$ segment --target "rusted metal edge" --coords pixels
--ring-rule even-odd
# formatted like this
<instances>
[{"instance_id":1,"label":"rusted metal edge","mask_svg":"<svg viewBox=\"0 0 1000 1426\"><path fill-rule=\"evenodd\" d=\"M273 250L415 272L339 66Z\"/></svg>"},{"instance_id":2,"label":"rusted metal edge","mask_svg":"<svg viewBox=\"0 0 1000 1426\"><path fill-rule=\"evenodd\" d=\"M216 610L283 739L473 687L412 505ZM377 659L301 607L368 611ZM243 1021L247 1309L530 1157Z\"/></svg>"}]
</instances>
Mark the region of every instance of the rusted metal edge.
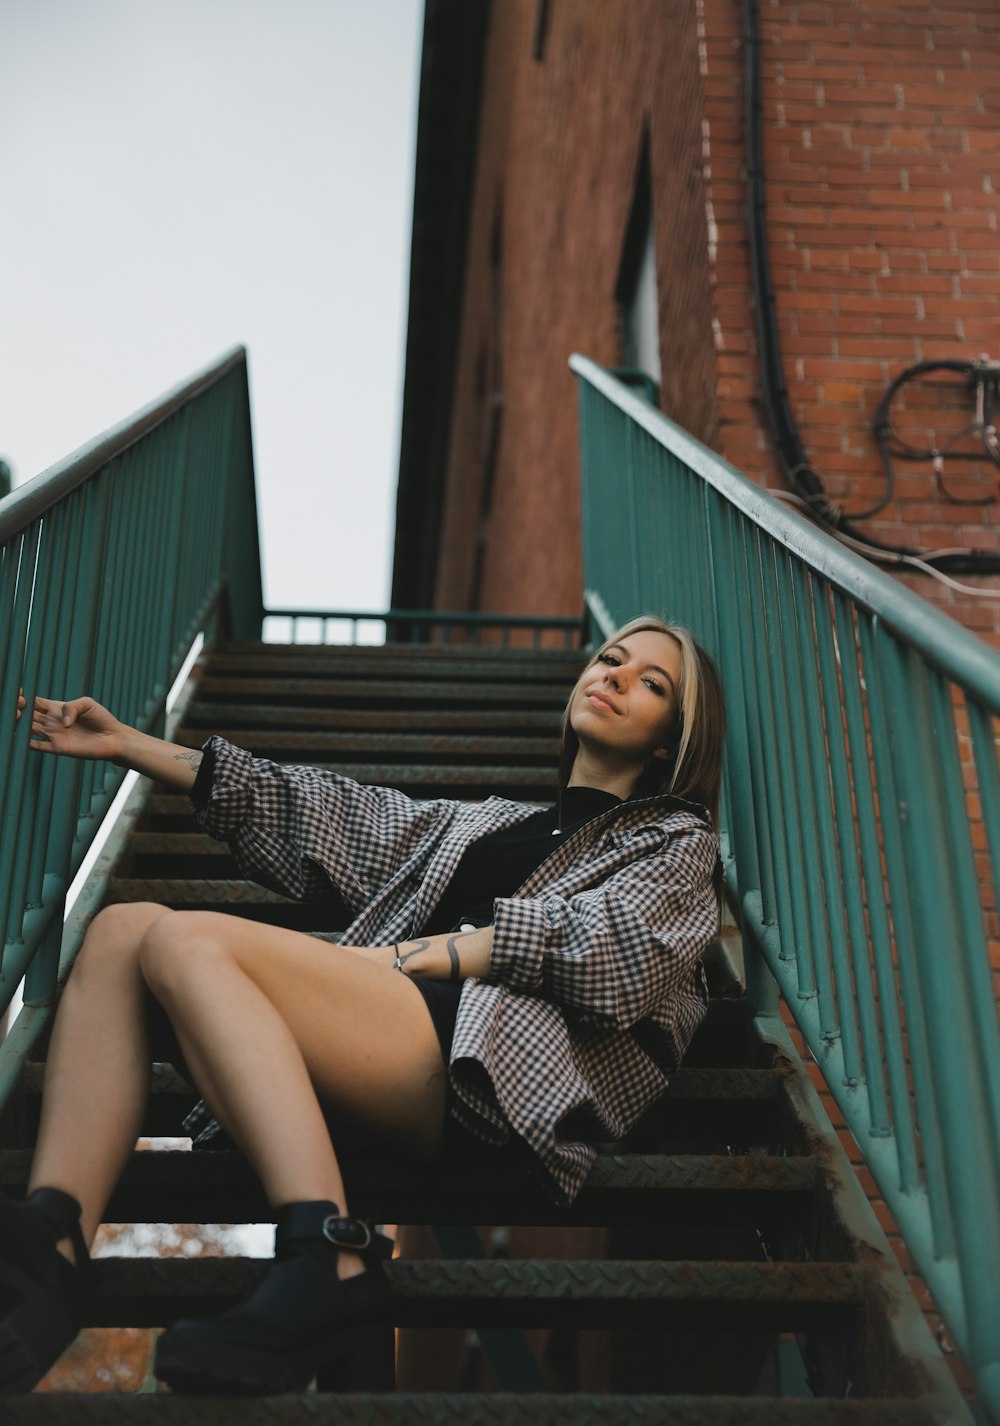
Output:
<instances>
[{"instance_id":1,"label":"rusted metal edge","mask_svg":"<svg viewBox=\"0 0 1000 1426\"><path fill-rule=\"evenodd\" d=\"M257 696L276 695L330 699L334 706L338 700L387 699L398 705L400 700L429 702L442 701L455 708L468 703L513 704L536 710L541 703L560 708L565 705L570 685L566 683L534 685L527 691L520 685L487 680L455 684L444 681L375 678L364 680L355 678L339 679L309 679L234 675L224 679L208 675L202 683L202 697L207 700L212 697L231 698L242 693ZM215 705L204 701L200 706L208 717Z\"/></svg>"},{"instance_id":2,"label":"rusted metal edge","mask_svg":"<svg viewBox=\"0 0 1000 1426\"><path fill-rule=\"evenodd\" d=\"M328 657L314 654L285 658L262 654L254 657L217 655L212 660L213 677L217 679L233 676L301 676L311 674L327 677L378 669L383 679L394 671L410 676L447 678L458 683L484 678L494 681L516 679L519 683L538 684L563 683L568 689L581 662L564 670L549 666L535 655L515 661L487 658L482 654L457 660L423 654L418 662L397 652L383 653L377 664L358 647L351 646L347 651L336 651Z\"/></svg>"},{"instance_id":3,"label":"rusted metal edge","mask_svg":"<svg viewBox=\"0 0 1000 1426\"><path fill-rule=\"evenodd\" d=\"M422 755L464 756L486 754L497 756L558 758L560 741L557 736L446 733L328 732L266 732L246 730L234 734L232 740L251 753L264 749L293 752L349 752L391 756ZM195 746L200 746L205 737L199 730L188 735ZM181 731L181 740L185 738L186 730Z\"/></svg>"},{"instance_id":4,"label":"rusted metal edge","mask_svg":"<svg viewBox=\"0 0 1000 1426\"><path fill-rule=\"evenodd\" d=\"M446 643L417 643L397 642L378 644L348 644L302 643L286 644L253 640L223 640L216 647L221 658L280 658L290 660L321 657L335 660L340 656L357 654L363 659L377 661L387 655L415 662L432 657L459 663L477 659L510 663L527 662L545 662L556 665L582 666L588 657L579 649L553 648L452 642ZM341 614L324 615L322 611L296 616L268 609L266 617L330 618L384 618L380 615L373 616ZM448 622L448 615L441 615L441 622ZM406 619L406 613L401 611L399 617Z\"/></svg>"},{"instance_id":5,"label":"rusted metal edge","mask_svg":"<svg viewBox=\"0 0 1000 1426\"><path fill-rule=\"evenodd\" d=\"M716 1192L737 1197L749 1193L801 1194L815 1188L816 1165L811 1158L701 1155L600 1154L581 1193L617 1191ZM494 1162L479 1164L436 1163L425 1166L389 1155L365 1161L354 1186L360 1194L373 1187L433 1186L440 1189L455 1185L471 1196L488 1189L494 1198L500 1190L511 1193L527 1191L520 1166ZM238 1185L254 1182L247 1162L234 1152L191 1153L181 1150L133 1153L120 1180L126 1186L177 1187L189 1191L204 1187ZM25 1183L30 1162L29 1150L0 1151L0 1187L17 1188Z\"/></svg>"},{"instance_id":6,"label":"rusted metal edge","mask_svg":"<svg viewBox=\"0 0 1000 1426\"><path fill-rule=\"evenodd\" d=\"M5 1398L4 1426L130 1426L131 1422L153 1423L157 1426L301 1426L489 1426L669 1426L869 1426L942 1426L923 1402L895 1398L835 1400L806 1398L638 1395L425 1393L361 1394L315 1394L233 1399L147 1394L83 1394L47 1393Z\"/></svg>"},{"instance_id":7,"label":"rusted metal edge","mask_svg":"<svg viewBox=\"0 0 1000 1426\"><path fill-rule=\"evenodd\" d=\"M188 716L184 731L201 730L207 725L222 736L235 740L245 735L247 729L275 728L289 730L313 727L328 729L353 729L363 722L366 729L433 729L437 731L460 729L467 735L479 730L502 732L511 729L559 734L559 711L535 712L525 709L476 709L456 710L452 708L409 710L364 708L346 709L280 704L216 704L200 704Z\"/></svg>"},{"instance_id":8,"label":"rusted metal edge","mask_svg":"<svg viewBox=\"0 0 1000 1426\"><path fill-rule=\"evenodd\" d=\"M776 1070L730 1069L681 1069L674 1073L665 1097L671 1100L772 1102L784 1081L784 1076ZM155 1095L183 1095L189 1097L195 1092L192 1087L171 1064L157 1062L152 1066L151 1093ZM23 1090L30 1094L41 1092L44 1075L44 1064L29 1061L25 1068Z\"/></svg>"}]
</instances>

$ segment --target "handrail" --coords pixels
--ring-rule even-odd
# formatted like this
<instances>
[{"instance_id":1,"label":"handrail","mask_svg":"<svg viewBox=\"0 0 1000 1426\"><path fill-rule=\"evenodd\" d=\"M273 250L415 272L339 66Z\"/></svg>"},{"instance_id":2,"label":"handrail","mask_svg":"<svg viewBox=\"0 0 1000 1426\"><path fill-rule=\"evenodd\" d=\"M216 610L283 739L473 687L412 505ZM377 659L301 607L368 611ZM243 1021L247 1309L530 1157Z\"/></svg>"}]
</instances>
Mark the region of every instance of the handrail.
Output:
<instances>
[{"instance_id":1,"label":"handrail","mask_svg":"<svg viewBox=\"0 0 1000 1426\"><path fill-rule=\"evenodd\" d=\"M729 727L721 820L728 886L741 915L748 960L748 987L760 1014L775 1013L779 986L975 1379L991 1422L1000 1419L1000 1051L991 955L1000 943L1000 786L996 742L1000 700L1000 656L957 624L788 510L591 361L576 355L570 362L580 387L584 560L588 608L603 630L639 612L661 612L689 626L716 657L726 689Z\"/></svg>"},{"instance_id":2,"label":"handrail","mask_svg":"<svg viewBox=\"0 0 1000 1426\"><path fill-rule=\"evenodd\" d=\"M50 1016L61 968L63 974L77 947L62 945L65 895L125 775L109 763L83 764L40 757L29 750L30 717L14 718L21 686L30 704L36 693L71 696L90 692L133 726L155 732L160 726L168 692L198 631L221 626L242 637L258 636L263 611L245 350L239 348L0 501L0 707L7 719L0 785L0 1015L25 976L24 1005L16 1038L22 1054ZM0 1047L0 1106L17 1072L9 1042Z\"/></svg>"}]
</instances>

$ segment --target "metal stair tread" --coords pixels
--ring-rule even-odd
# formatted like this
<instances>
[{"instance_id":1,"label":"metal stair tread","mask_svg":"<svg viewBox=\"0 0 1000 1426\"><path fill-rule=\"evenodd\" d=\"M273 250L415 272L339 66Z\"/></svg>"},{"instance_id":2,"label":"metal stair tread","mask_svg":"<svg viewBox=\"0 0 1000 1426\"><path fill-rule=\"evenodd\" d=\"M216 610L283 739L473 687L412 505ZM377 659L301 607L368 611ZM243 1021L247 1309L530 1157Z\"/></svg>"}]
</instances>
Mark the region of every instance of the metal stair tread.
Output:
<instances>
[{"instance_id":1,"label":"metal stair tread","mask_svg":"<svg viewBox=\"0 0 1000 1426\"><path fill-rule=\"evenodd\" d=\"M737 1068L708 1069L683 1067L674 1072L664 1095L665 1099L721 1099L729 1101L772 1101L785 1080L781 1070ZM181 1095L189 1097L196 1092L174 1066L165 1062L156 1062L152 1067L151 1093L155 1095ZM40 1093L45 1071L44 1063L30 1060L25 1067L22 1085L26 1094Z\"/></svg>"},{"instance_id":2,"label":"metal stair tread","mask_svg":"<svg viewBox=\"0 0 1000 1426\"><path fill-rule=\"evenodd\" d=\"M313 1393L266 1398L216 1398L147 1393L127 1394L36 1393L4 1399L5 1426L101 1426L148 1422L155 1426L216 1426L229 1419L244 1426L425 1426L603 1426L741 1426L886 1426L941 1426L932 1403L904 1397L814 1398L572 1393L401 1393Z\"/></svg>"},{"instance_id":3,"label":"metal stair tread","mask_svg":"<svg viewBox=\"0 0 1000 1426\"><path fill-rule=\"evenodd\" d=\"M619 1300L628 1295L648 1301L704 1298L738 1301L763 1301L787 1298L837 1303L861 1301L878 1272L862 1262L774 1262L712 1260L605 1259L511 1259L422 1257L395 1259L384 1265L395 1298L569 1298ZM244 1257L137 1257L110 1255L101 1257L98 1296L137 1290L136 1284L148 1279L158 1294L191 1293L194 1284L207 1296L222 1292L248 1294L264 1276L271 1259Z\"/></svg>"},{"instance_id":4,"label":"metal stair tread","mask_svg":"<svg viewBox=\"0 0 1000 1426\"><path fill-rule=\"evenodd\" d=\"M665 1211L676 1220L704 1223L721 1221L775 1227L788 1222L789 1212L807 1203L818 1182L818 1163L810 1157L790 1157L601 1153L571 1209L554 1204L537 1182L527 1179L518 1164L500 1159L471 1163L440 1161L427 1166L365 1146L345 1146L341 1161L355 1211L381 1222L425 1224L435 1222L537 1225L661 1222ZM265 1222L274 1219L251 1168L237 1152L136 1151L130 1157L104 1217L107 1222ZM24 1193L32 1155L30 1149L0 1151L0 1187L17 1197Z\"/></svg>"},{"instance_id":5,"label":"metal stair tread","mask_svg":"<svg viewBox=\"0 0 1000 1426\"><path fill-rule=\"evenodd\" d=\"M732 1143L754 1148L767 1146L775 1136L775 1117L784 1077L776 1070L714 1069L689 1068L676 1071L662 1097L637 1121L624 1148L627 1153L649 1152L670 1153L674 1144L683 1145L685 1153L717 1153L719 1144ZM142 1132L145 1137L172 1137L182 1133L181 1120L198 1096L195 1090L171 1064L159 1063L152 1066L151 1091L143 1119ZM45 1065L29 1061L22 1075L22 1092L25 1098L24 1134L36 1134Z\"/></svg>"},{"instance_id":6,"label":"metal stair tread","mask_svg":"<svg viewBox=\"0 0 1000 1426\"><path fill-rule=\"evenodd\" d=\"M252 753L264 749L291 753L306 752L384 753L388 757L439 755L458 758L473 756L512 757L516 758L533 757L555 760L559 752L558 736L507 736L498 734L424 733L293 731L221 730L221 735ZM200 732L181 729L178 740L200 748L205 739Z\"/></svg>"},{"instance_id":7,"label":"metal stair tread","mask_svg":"<svg viewBox=\"0 0 1000 1426\"><path fill-rule=\"evenodd\" d=\"M248 880L229 879L157 878L115 878L110 879L108 890L108 903L156 899L176 903L193 902L225 905L231 901L240 905L263 905L296 906L300 903Z\"/></svg>"},{"instance_id":8,"label":"metal stair tread","mask_svg":"<svg viewBox=\"0 0 1000 1426\"><path fill-rule=\"evenodd\" d=\"M443 659L458 664L485 659L516 662L579 665L585 660L585 654L578 648L509 645L498 642L424 642L390 641L383 643L290 643L231 639L221 641L214 647L213 662L238 657L286 657L291 660L321 656L332 659L357 657L378 662L397 657L416 662L428 659Z\"/></svg>"},{"instance_id":9,"label":"metal stair tread","mask_svg":"<svg viewBox=\"0 0 1000 1426\"><path fill-rule=\"evenodd\" d=\"M512 729L523 731L531 730L558 734L560 718L557 710L537 712L526 709L430 709L411 710L359 708L347 709L279 704L219 703L196 703L186 712L182 731L190 735L201 734L206 727L219 732L228 727L245 729L271 727L292 731L303 726L327 728L401 729L405 730L428 729L442 732L453 728L469 734L477 730L502 732Z\"/></svg>"},{"instance_id":10,"label":"metal stair tread","mask_svg":"<svg viewBox=\"0 0 1000 1426\"><path fill-rule=\"evenodd\" d=\"M212 661L212 677L218 681L230 675L313 676L329 678L334 674L362 676L369 669L377 669L381 678L419 675L424 679L447 679L452 686L481 679L514 681L529 685L563 682L568 687L584 664L580 658L545 663L534 656L507 657L478 655L458 661L443 657L437 650L434 655L409 655L398 650L373 658L371 652L355 647L348 653L333 651L324 654L321 646L310 646L309 652L295 655L265 653L250 655L216 655Z\"/></svg>"},{"instance_id":11,"label":"metal stair tread","mask_svg":"<svg viewBox=\"0 0 1000 1426\"><path fill-rule=\"evenodd\" d=\"M405 789L412 786L498 788L533 788L556 789L557 773L555 768L546 764L535 766L484 764L466 764L457 766L449 764L328 763L312 758L299 760L302 765L322 770L328 770L364 783ZM173 799L178 803L182 802L190 810L188 799ZM155 804L161 800L153 797L150 804Z\"/></svg>"},{"instance_id":12,"label":"metal stair tread","mask_svg":"<svg viewBox=\"0 0 1000 1426\"><path fill-rule=\"evenodd\" d=\"M487 680L468 682L376 678L368 679L351 678L334 680L252 675L217 678L208 673L199 684L199 707L209 707L211 699L229 700L241 696L319 699L326 705L378 701L388 702L394 707L418 702L440 704L459 709L466 705L510 705L536 711L540 706L562 710L572 685L565 683L523 686L517 682L503 683Z\"/></svg>"},{"instance_id":13,"label":"metal stair tread","mask_svg":"<svg viewBox=\"0 0 1000 1426\"><path fill-rule=\"evenodd\" d=\"M232 855L229 845L205 834L193 832L135 832L129 835L127 846L129 854L156 855L178 855L215 857L231 859Z\"/></svg>"}]
</instances>

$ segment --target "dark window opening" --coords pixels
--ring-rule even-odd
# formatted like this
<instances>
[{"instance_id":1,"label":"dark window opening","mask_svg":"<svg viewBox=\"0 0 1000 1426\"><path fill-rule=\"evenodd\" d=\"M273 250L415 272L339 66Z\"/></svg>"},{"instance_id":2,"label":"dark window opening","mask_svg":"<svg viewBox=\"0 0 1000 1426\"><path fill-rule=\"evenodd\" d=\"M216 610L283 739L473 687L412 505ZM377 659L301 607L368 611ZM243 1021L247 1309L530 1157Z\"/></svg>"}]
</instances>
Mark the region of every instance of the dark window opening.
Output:
<instances>
[{"instance_id":1,"label":"dark window opening","mask_svg":"<svg viewBox=\"0 0 1000 1426\"><path fill-rule=\"evenodd\" d=\"M624 240L615 297L618 310L621 364L624 368L645 372L659 386L662 371L659 338L659 311L648 132L644 134L637 167L633 198Z\"/></svg>"}]
</instances>

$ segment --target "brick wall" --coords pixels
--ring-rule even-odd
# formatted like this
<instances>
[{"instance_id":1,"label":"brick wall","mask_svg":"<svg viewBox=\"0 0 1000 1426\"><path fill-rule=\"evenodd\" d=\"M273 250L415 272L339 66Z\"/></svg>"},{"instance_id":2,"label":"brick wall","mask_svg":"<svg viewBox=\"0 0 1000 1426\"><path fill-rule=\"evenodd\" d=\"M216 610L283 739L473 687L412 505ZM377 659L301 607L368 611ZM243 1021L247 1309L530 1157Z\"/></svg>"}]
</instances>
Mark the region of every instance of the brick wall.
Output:
<instances>
[{"instance_id":1,"label":"brick wall","mask_svg":"<svg viewBox=\"0 0 1000 1426\"><path fill-rule=\"evenodd\" d=\"M919 360L1000 358L1000 239L996 227L1000 181L1000 11L992 0L962 2L789 4L763 0L760 9L768 235L781 341L791 402L808 452L834 501L849 513L871 507L885 492L884 470L871 433L872 416L888 383ZM722 452L745 472L770 485L778 483L768 437L756 411L757 381L744 232L744 151L741 120L743 52L731 0L703 0L701 63L704 79L708 196L718 229L715 281ZM999 549L1000 505L953 505L939 490L931 462L900 462L895 499L863 527L886 542L910 546ZM966 392L946 377L908 387L892 410L909 442L924 447L943 446L974 414ZM915 573L904 581L1000 647L1000 601L976 600ZM947 491L968 500L997 494L997 468L981 458L944 465ZM997 577L962 582L997 588Z\"/></svg>"},{"instance_id":2,"label":"brick wall","mask_svg":"<svg viewBox=\"0 0 1000 1426\"><path fill-rule=\"evenodd\" d=\"M620 358L615 292L643 133L649 129L665 411L758 481L781 486L761 409L745 236L743 59L738 0L699 0L667 7L649 0L609 7L598 0L553 0L541 59L534 59L535 0L507 0L492 11L438 592L438 605L576 613L581 589L575 393L565 360L577 348L610 365ZM809 455L833 499L850 513L875 504L886 487L870 420L889 381L917 360L1000 356L1000 253L996 188L1000 187L1000 13L993 0L804 4L760 0L769 247L791 403ZM959 507L941 495L930 463L899 463L896 498L863 527L885 541L913 546L1000 549L1000 505ZM893 412L911 442L942 446L972 414L965 392L936 382L909 387ZM1000 646L1000 601L967 598L915 572L904 581ZM996 494L997 467L972 460L945 467L947 489L967 499ZM997 588L1000 579L973 577L970 583Z\"/></svg>"}]
</instances>

